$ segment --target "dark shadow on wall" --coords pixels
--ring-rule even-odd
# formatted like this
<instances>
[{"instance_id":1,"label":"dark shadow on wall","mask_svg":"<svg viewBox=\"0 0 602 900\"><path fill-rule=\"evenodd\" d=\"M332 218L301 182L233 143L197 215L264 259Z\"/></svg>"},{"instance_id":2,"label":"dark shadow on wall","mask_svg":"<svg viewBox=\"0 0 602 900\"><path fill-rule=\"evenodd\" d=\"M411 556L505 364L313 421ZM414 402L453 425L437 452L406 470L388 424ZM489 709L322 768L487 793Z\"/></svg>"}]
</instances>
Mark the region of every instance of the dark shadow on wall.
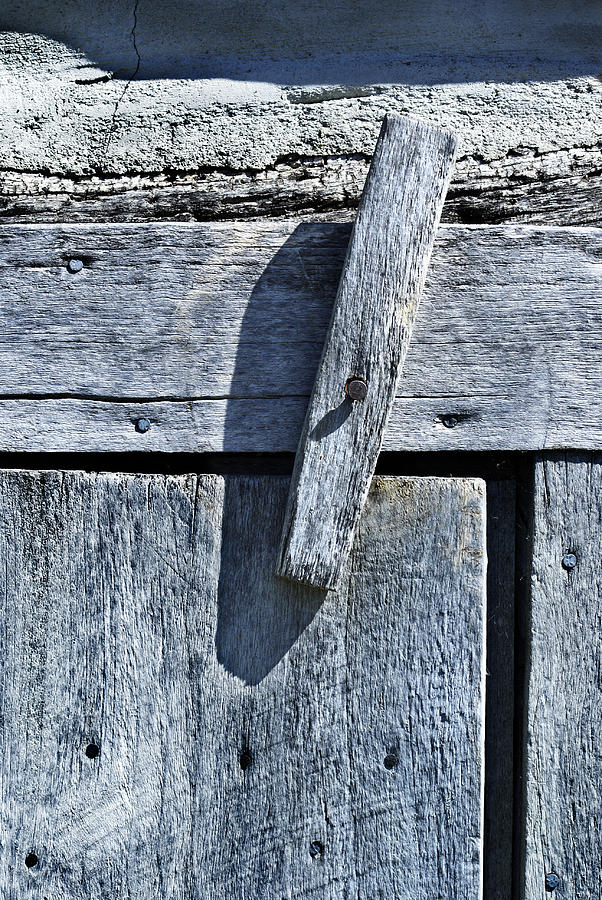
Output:
<instances>
[{"instance_id":1,"label":"dark shadow on wall","mask_svg":"<svg viewBox=\"0 0 602 900\"><path fill-rule=\"evenodd\" d=\"M350 224L316 223L299 224L272 257L251 291L243 316L233 371L231 392L235 397L261 401L288 391L285 407L286 428L290 429L292 415L299 433L317 367L350 234ZM289 480L280 476L253 478L230 476L226 479L216 641L217 658L227 671L249 684L258 684L294 646L315 617L326 597L326 592L290 582L275 575ZM224 429L224 451L240 447L241 431L246 425L240 404L229 402ZM278 412L269 432L278 441ZM269 409L282 409L279 402L268 403ZM248 247L249 253L260 252L258 248ZM286 347L296 345L288 355Z\"/></svg>"},{"instance_id":2,"label":"dark shadow on wall","mask_svg":"<svg viewBox=\"0 0 602 900\"><path fill-rule=\"evenodd\" d=\"M265 452L267 440L272 451L290 450L300 432L309 395L311 391L335 297L352 226L348 223L306 222L296 226L270 259L264 248L250 244L247 249L249 255L260 255L269 260L249 295L241 322L229 394L233 398L228 404L225 421L223 451L228 452L250 444L244 404L250 400L255 404L254 421L260 422L264 443L254 449ZM222 284L224 298L228 297L230 285L227 281ZM231 277L236 284L237 268L233 265ZM291 429L296 429L292 445L290 439ZM340 401L345 399L343 383ZM269 398L280 398L277 404Z\"/></svg>"},{"instance_id":3,"label":"dark shadow on wall","mask_svg":"<svg viewBox=\"0 0 602 900\"><path fill-rule=\"evenodd\" d=\"M602 4L586 0L443 0L432 2L417 0L339 0L326 5L320 0L289 0L279 4L262 0L252 3L240 0L64 0L7 0L0 11L0 30L48 38L69 49L80 54L86 69L86 60L118 79L220 78L290 85L328 84L354 86L394 83L453 83L477 80L515 81L537 77L543 80L582 74L597 75L602 67Z\"/></svg>"},{"instance_id":4,"label":"dark shadow on wall","mask_svg":"<svg viewBox=\"0 0 602 900\"><path fill-rule=\"evenodd\" d=\"M326 597L326 592L294 583L275 575L283 519L288 493L289 479L278 476L249 477L232 475L226 478L223 520L221 562L218 592L218 615L216 635L217 658L227 671L249 685L256 685L272 670L293 647L319 611Z\"/></svg>"}]
</instances>

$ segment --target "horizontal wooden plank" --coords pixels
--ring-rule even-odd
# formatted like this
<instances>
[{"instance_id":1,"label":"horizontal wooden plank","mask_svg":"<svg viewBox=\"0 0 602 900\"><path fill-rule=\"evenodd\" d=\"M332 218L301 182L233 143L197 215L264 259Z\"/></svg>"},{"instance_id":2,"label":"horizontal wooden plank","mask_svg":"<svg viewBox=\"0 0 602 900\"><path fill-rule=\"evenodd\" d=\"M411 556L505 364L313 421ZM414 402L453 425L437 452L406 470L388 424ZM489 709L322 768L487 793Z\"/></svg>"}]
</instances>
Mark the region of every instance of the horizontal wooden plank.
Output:
<instances>
[{"instance_id":1,"label":"horizontal wooden plank","mask_svg":"<svg viewBox=\"0 0 602 900\"><path fill-rule=\"evenodd\" d=\"M369 164L369 155L349 153L332 157L303 156L281 161L276 167L260 172L199 171L179 173L141 173L99 178L94 176L60 177L43 173L0 171L0 220L7 224L57 222L80 222L203 221L304 214L315 220L318 216L339 221L352 219L363 188ZM516 135L516 144L500 158L485 161L480 155L459 160L444 205L441 222L491 224L602 225L602 146L577 146L544 152L519 145L522 133Z\"/></svg>"},{"instance_id":2,"label":"horizontal wooden plank","mask_svg":"<svg viewBox=\"0 0 602 900\"><path fill-rule=\"evenodd\" d=\"M295 450L325 335L349 237L349 224L267 221L232 224L7 226L0 229L0 450L215 450L244 451ZM586 228L444 226L438 232L423 299L382 449L527 449L602 446L602 402L600 388L600 353L602 349L602 231ZM66 269L69 258L83 259L83 270L73 275ZM142 435L133 427L138 418L149 418L152 428Z\"/></svg>"},{"instance_id":3,"label":"horizontal wooden plank","mask_svg":"<svg viewBox=\"0 0 602 900\"><path fill-rule=\"evenodd\" d=\"M269 477L164 476L4 471L0 474L0 703L1 889L3 897L187 900L393 898L480 897L482 823L485 537L484 483L473 479L375 478L341 590L328 595L274 575L289 479Z\"/></svg>"}]
</instances>

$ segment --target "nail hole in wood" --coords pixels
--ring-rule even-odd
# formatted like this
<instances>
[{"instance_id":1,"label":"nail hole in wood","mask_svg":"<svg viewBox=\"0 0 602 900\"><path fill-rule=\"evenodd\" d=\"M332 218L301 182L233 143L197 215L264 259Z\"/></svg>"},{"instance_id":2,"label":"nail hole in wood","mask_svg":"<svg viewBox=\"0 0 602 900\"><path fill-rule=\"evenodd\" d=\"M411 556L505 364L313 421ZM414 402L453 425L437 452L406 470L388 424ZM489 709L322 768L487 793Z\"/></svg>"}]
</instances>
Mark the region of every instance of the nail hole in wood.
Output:
<instances>
[{"instance_id":1,"label":"nail hole in wood","mask_svg":"<svg viewBox=\"0 0 602 900\"><path fill-rule=\"evenodd\" d=\"M441 416L440 420L444 427L450 429L454 428L458 425L459 421L458 416L451 414L446 414Z\"/></svg>"},{"instance_id":2,"label":"nail hole in wood","mask_svg":"<svg viewBox=\"0 0 602 900\"><path fill-rule=\"evenodd\" d=\"M394 753L388 753L384 759L384 765L386 769L390 770L396 767L398 763L398 756Z\"/></svg>"},{"instance_id":3,"label":"nail hole in wood","mask_svg":"<svg viewBox=\"0 0 602 900\"><path fill-rule=\"evenodd\" d=\"M100 749L98 745L94 743L91 743L86 746L85 753L89 759L93 759L97 758L100 752Z\"/></svg>"},{"instance_id":4,"label":"nail hole in wood","mask_svg":"<svg viewBox=\"0 0 602 900\"><path fill-rule=\"evenodd\" d=\"M241 752L239 759L240 764L241 768L244 772L250 767L253 761L252 755L249 749L246 749Z\"/></svg>"},{"instance_id":5,"label":"nail hole in wood","mask_svg":"<svg viewBox=\"0 0 602 900\"><path fill-rule=\"evenodd\" d=\"M38 856L34 853L29 853L25 859L25 863L26 867L31 868L35 867L38 863Z\"/></svg>"}]
</instances>

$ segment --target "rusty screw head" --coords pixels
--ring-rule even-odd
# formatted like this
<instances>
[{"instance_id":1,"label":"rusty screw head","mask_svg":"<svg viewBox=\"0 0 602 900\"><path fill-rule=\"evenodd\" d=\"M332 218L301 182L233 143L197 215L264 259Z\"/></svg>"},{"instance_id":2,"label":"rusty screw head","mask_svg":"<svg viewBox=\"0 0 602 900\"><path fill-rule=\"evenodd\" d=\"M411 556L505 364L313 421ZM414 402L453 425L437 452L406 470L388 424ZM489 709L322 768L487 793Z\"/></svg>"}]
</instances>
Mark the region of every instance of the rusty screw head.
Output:
<instances>
[{"instance_id":1,"label":"rusty screw head","mask_svg":"<svg viewBox=\"0 0 602 900\"><path fill-rule=\"evenodd\" d=\"M356 376L352 376L348 380L345 386L345 390L350 399L354 401L362 401L366 398L368 387L365 380Z\"/></svg>"}]
</instances>

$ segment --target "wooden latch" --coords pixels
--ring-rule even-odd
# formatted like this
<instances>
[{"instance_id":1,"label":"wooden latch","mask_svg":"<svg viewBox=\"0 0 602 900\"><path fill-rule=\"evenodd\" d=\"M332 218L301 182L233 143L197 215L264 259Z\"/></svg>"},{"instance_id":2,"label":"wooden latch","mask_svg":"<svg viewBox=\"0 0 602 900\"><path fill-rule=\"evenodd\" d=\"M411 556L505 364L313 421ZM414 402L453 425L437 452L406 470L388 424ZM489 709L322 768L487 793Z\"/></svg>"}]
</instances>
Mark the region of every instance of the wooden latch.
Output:
<instances>
[{"instance_id":1,"label":"wooden latch","mask_svg":"<svg viewBox=\"0 0 602 900\"><path fill-rule=\"evenodd\" d=\"M453 166L457 143L453 132L404 117L386 115L358 211L338 289L333 312L295 460L283 532L278 574L325 589L335 588L347 558L374 470L408 346L443 204Z\"/></svg>"}]
</instances>

